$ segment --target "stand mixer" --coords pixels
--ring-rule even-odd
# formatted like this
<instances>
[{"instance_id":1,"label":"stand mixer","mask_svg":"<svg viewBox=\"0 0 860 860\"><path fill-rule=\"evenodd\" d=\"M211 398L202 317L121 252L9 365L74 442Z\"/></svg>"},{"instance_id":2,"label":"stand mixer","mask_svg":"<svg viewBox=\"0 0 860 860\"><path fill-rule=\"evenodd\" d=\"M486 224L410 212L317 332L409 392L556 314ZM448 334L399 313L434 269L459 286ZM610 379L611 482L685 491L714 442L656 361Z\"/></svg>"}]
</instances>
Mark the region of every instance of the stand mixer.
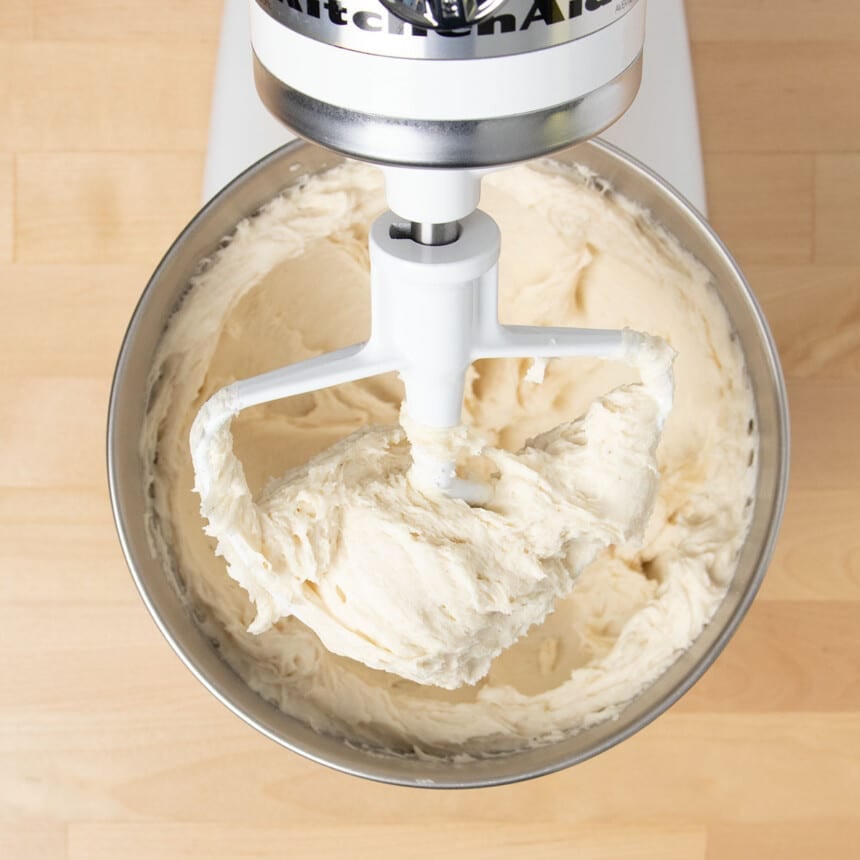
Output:
<instances>
[{"instance_id":1,"label":"stand mixer","mask_svg":"<svg viewBox=\"0 0 860 860\"><path fill-rule=\"evenodd\" d=\"M248 17L247 0L226 0L205 184L207 199L229 182L200 212L177 239L152 276L131 321L117 363L108 417L108 467L111 498L119 535L133 577L150 612L171 646L201 682L237 715L275 741L314 760L351 773L393 783L417 786L476 787L530 778L582 761L631 735L674 703L713 662L740 623L762 580L772 552L784 504L788 461L788 430L784 389L775 348L755 298L728 252L698 212L658 176L619 151L594 140L556 156L561 169L574 164L610 182L616 195L648 211L707 270L749 375L758 438L756 482L746 501L751 519L726 596L690 645L654 681L644 678L635 660L623 665L647 686L612 720L600 722L545 745L466 761L384 753L358 732L349 713L346 727L330 734L305 720L305 707L323 715L340 713L343 685L330 684L331 697L317 704L312 692L276 676L287 699L261 695L237 666L256 663L256 647L266 639L246 627L249 619L228 613L227 620L243 638L239 646L217 624L203 628L209 586L226 582L221 562L209 564L209 545L203 565L177 560L176 552L189 552L201 538L198 503L177 470L188 467L188 422L200 417L199 397L205 377L205 352L215 332L200 329L209 316L211 297L206 280L189 289L214 254L241 261L246 249L223 239L236 233L237 224L265 213L280 190L289 192L275 204L301 196L303 187L342 162L323 148L295 143L272 152L289 134L264 110L250 88L251 66L244 29L251 19L258 78L265 97L294 128L324 144L378 163L387 179L390 209L369 236L374 248L372 339L379 351L362 344L275 372L282 387L272 386L273 376L239 384L230 392L234 411L240 404L237 390L261 402L272 396L331 383L333 364L353 379L366 374L381 357L408 376L407 409L420 409L422 391L431 391L427 402L445 437L444 403L448 421L459 420L462 363L480 348L508 348L504 335L530 335L530 331L498 329L493 296L498 230L475 209L482 174L509 159L524 158L594 133L624 110L624 99L609 109L599 93L616 91L612 81L638 72L644 0L613 18L606 4L582 4L582 16L603 14L608 24L577 38L558 38L541 49L454 59L388 56L345 47L296 32L255 3ZM703 199L695 115L681 0L648 4L648 54L641 93L630 111L612 128L608 139L622 144L684 192L702 210ZM422 45L474 44L518 36L518 30L497 21L488 35L489 22L509 14L520 27L533 12L502 4L464 35L445 35L400 19L383 7L326 6L301 1L273 8L284 17L289 9L324 32L352 33L387 46L389 21L398 39ZM413 493L407 482L408 451L397 477L413 496L446 510L439 520L448 530L490 515L497 500L472 508L451 495L480 500L483 486L460 485L444 459L423 463L425 473L443 492ZM476 119L454 112L420 116L418 100L402 97L393 110L379 103L374 114L366 102L382 92L425 92L441 85L445 74L451 102L480 83L505 125L497 126L488 111ZM605 81L592 81L589 91L575 85L577 48L592 46L614 32L623 46L635 35L630 62L616 54L614 69L604 63ZM513 85L511 69L533 75L540 54L550 54L557 60L549 79L568 87L554 107L537 90ZM314 52L317 76L340 74L345 99L316 90L306 68L307 52ZM573 345L581 351L625 348L624 336L616 332L607 336L587 334ZM541 344L519 337L519 355L557 355L550 330L538 329L533 336L549 338ZM400 565L377 565L379 583L393 581L399 593L416 588L414 577L402 575ZM542 19L534 17L524 33L569 33L551 6ZM227 298L256 276L241 268L219 274ZM303 456L301 450L286 451L273 408L275 437L261 456ZM444 734L454 722L470 737L476 725L470 717L440 726L444 742L459 749L458 735ZM264 305L254 310L266 325L273 323L271 350L279 350L279 318ZM503 127L504 155L496 162L483 131ZM428 565L428 605L439 605L435 562ZM234 379L231 365L218 368L209 391ZM576 109L589 103L604 108L601 120L585 124L587 113ZM302 104L319 108L315 126L302 126ZM218 482L214 496L227 510L237 500ZM516 110L508 110L499 95L507 87L521 99ZM370 559L378 551L375 537L356 530ZM353 294L362 301L364 258L363 254ZM543 144L516 154L514 144L538 138ZM316 678L319 663L310 659L302 677ZM386 412L385 427L367 431L400 433ZM385 22L384 32L364 32L362 25ZM596 479L605 484L605 461L597 460ZM421 140L425 135L423 156L404 144ZM391 521L403 525L402 510L391 505ZM457 616L456 632L462 641L470 634ZM225 451L239 473L242 464L231 447ZM273 364L255 360L243 365L257 371ZM372 689L360 700L369 705L379 702ZM474 144L475 158L464 159L465 143ZM498 706L499 719L506 724L506 698ZM300 578L283 577L287 586L303 587ZM249 509L259 501L249 491L243 501ZM342 567L345 578L353 577L348 557ZM609 326L616 317L628 322L627 313L607 315ZM387 613L380 614L383 633L390 627ZM261 461L264 478L277 472ZM340 139L322 136L328 128L340 133ZM428 306L435 302L438 315L430 320ZM427 709L419 706L415 718L424 721ZM435 402L432 393L437 382L443 393ZM196 294L199 314L187 305ZM289 54L272 46L290 42ZM363 337L364 318L352 337ZM231 521L218 539L231 537ZM448 62L461 76L443 72ZM295 69L277 64L295 58ZM338 347L350 340L320 341ZM336 122L348 112L353 124ZM515 517L528 506L512 505ZM363 454L348 448L354 462ZM311 281L304 280L302 290L314 289ZM419 623L405 632L422 633ZM578 725L574 714L564 728ZM277 643L296 644L289 635ZM470 35L483 25L485 36ZM530 128L536 120L543 137ZM420 361L409 363L413 348ZM297 492L306 490L299 475ZM353 674L336 677L350 683ZM245 281L233 285L237 272ZM379 512L368 505L370 519ZM328 454L333 463L341 453Z\"/></svg>"},{"instance_id":2,"label":"stand mixer","mask_svg":"<svg viewBox=\"0 0 860 860\"><path fill-rule=\"evenodd\" d=\"M642 339L635 332L499 325L497 315L500 232L491 218L477 210L482 176L492 168L540 156L593 136L614 121L633 102L641 80L645 0L570 0L563 9L553 0L368 0L347 6L335 0L251 0L250 14L255 80L260 97L272 113L300 135L329 148L382 166L390 210L375 221L370 234L372 325L369 341L238 382L221 392L218 424L249 406L396 370L405 384L407 418L423 428L442 430L459 425L466 372L473 360L484 358L548 358L585 355L634 361ZM416 474L421 482L477 505L486 500L483 486L458 478L453 460L413 445Z\"/></svg>"}]
</instances>

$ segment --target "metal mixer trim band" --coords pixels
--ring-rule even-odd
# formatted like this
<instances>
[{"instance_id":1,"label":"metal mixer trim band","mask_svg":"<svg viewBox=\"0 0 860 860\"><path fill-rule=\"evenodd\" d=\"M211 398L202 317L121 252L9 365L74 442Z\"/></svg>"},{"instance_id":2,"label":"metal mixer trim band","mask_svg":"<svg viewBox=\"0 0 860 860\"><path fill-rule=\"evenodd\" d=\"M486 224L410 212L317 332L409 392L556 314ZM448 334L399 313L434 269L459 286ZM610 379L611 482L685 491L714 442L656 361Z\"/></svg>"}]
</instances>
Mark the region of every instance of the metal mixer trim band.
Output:
<instances>
[{"instance_id":1,"label":"metal mixer trim band","mask_svg":"<svg viewBox=\"0 0 860 860\"><path fill-rule=\"evenodd\" d=\"M597 135L632 103L641 83L642 57L642 53L620 74L599 88L571 102L523 115L472 120L415 120L362 114L319 101L288 86L271 74L254 53L254 71L257 90L266 107L301 136L341 153L373 162L404 166L468 168L507 164L540 156ZM386 141L385 150L393 157L382 163L379 158L380 140Z\"/></svg>"},{"instance_id":2,"label":"metal mixer trim band","mask_svg":"<svg viewBox=\"0 0 860 860\"><path fill-rule=\"evenodd\" d=\"M405 22L375 0L252 0L264 13L283 26L303 36L338 47L376 55L416 59L473 59L512 55L560 45L597 32L630 12L641 0L507 0L496 13L472 27L444 32L430 30Z\"/></svg>"}]
</instances>

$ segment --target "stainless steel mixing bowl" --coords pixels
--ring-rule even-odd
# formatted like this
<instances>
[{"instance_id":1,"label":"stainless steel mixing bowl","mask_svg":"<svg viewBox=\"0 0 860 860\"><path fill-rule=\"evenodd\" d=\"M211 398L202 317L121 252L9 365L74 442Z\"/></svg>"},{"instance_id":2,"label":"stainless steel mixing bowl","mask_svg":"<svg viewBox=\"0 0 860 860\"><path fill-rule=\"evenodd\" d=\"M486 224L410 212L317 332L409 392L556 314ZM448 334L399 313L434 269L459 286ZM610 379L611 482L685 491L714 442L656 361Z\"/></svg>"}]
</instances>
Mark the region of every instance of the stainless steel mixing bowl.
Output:
<instances>
[{"instance_id":1,"label":"stainless steel mixing bowl","mask_svg":"<svg viewBox=\"0 0 860 860\"><path fill-rule=\"evenodd\" d=\"M153 275L133 315L119 355L110 401L107 439L110 492L119 536L136 585L161 631L190 670L228 708L271 739L311 759L349 773L396 784L435 787L477 787L520 780L552 772L592 757L633 734L671 706L710 666L734 632L753 599L770 559L782 514L787 484L789 446L786 397L775 347L758 304L732 257L699 214L663 181L629 157L604 143L589 141L554 157L586 165L627 197L643 205L710 269L745 353L756 402L760 438L759 471L751 529L739 559L737 573L717 613L694 644L661 677L625 708L618 718L551 745L501 757L463 763L399 757L353 748L339 739L321 735L257 696L223 660L196 625L160 563L150 554L145 529L145 493L138 445L146 404L147 376L160 334L199 261L211 253L238 222L302 176L340 163L341 157L304 143L290 144L251 167L201 210L171 247Z\"/></svg>"}]
</instances>

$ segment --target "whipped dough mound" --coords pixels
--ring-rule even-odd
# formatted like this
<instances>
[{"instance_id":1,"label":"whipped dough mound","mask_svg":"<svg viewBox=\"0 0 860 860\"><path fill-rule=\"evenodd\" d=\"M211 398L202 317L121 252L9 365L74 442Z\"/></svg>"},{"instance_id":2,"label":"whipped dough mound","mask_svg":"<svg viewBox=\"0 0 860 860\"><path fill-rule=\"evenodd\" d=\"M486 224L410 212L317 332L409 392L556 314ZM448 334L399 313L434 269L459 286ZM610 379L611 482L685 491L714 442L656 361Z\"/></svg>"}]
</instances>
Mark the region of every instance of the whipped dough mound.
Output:
<instances>
[{"instance_id":1,"label":"whipped dough mound","mask_svg":"<svg viewBox=\"0 0 860 860\"><path fill-rule=\"evenodd\" d=\"M674 401L657 442L660 382L646 366L593 359L478 361L469 371L464 402L463 463L492 482L492 500L482 509L439 497L409 479L410 435L399 429L403 391L397 376L386 375L256 407L212 421L197 472L208 521L201 515L189 442L192 424L205 402L234 381L368 339L370 327L368 229L386 204L380 172L353 162L308 178L244 221L200 267L165 328L151 370L147 416L141 439L152 547L221 657L260 695L317 730L360 744L405 754L482 756L548 743L614 717L694 642L724 597L749 525L757 462L756 414L741 352L708 272L642 211L583 170L539 161L486 176L480 205L502 228L499 318L509 324L626 328L650 332L674 349ZM434 612L416 624L432 583ZM391 661L375 669L344 654ZM244 540L234 547L223 543L235 524ZM463 678L475 681L452 690L438 685ZM464 644L470 630L487 639Z\"/></svg>"},{"instance_id":2,"label":"whipped dough mound","mask_svg":"<svg viewBox=\"0 0 860 860\"><path fill-rule=\"evenodd\" d=\"M268 486L256 501L232 448L231 420L237 412L229 386L204 404L191 429L191 449L202 514L230 576L246 590L258 613L249 630L261 634L282 618L294 616L315 632L328 650L419 683L451 689L480 680L488 671L493 659L551 612L557 599L570 591L578 575L604 548L641 538L659 486L655 451L671 397L671 349L653 339L645 350L651 369L642 382L619 388L592 404L581 419L561 425L535 438L514 454L467 439L465 427L450 434L453 448L471 448L489 468L490 503L479 508L410 481L412 458L405 432L399 427L361 429Z\"/></svg>"}]
</instances>

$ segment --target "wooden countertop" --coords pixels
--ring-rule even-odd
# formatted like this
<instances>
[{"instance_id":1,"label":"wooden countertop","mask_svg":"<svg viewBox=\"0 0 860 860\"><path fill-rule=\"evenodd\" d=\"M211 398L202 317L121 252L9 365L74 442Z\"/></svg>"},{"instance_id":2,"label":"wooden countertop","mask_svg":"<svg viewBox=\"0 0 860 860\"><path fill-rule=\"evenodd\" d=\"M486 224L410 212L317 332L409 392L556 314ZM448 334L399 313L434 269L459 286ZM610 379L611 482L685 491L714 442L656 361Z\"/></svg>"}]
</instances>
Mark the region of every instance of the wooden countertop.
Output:
<instances>
[{"instance_id":1,"label":"wooden countertop","mask_svg":"<svg viewBox=\"0 0 860 860\"><path fill-rule=\"evenodd\" d=\"M371 784L328 771L274 746L219 706L176 659L142 606L124 564L111 521L104 466L104 427L109 382L124 327L151 269L198 205L220 3L202 0L16 2L0 2L0 671L0 858L94 860L150 858L388 857L539 858L855 858L860 854L860 258L860 5L782 0L688 0L712 221L743 264L773 326L787 372L794 446L790 497L778 550L759 600L715 667L671 712L619 747L579 767L536 781L487 791L428 793Z\"/></svg>"}]
</instances>

